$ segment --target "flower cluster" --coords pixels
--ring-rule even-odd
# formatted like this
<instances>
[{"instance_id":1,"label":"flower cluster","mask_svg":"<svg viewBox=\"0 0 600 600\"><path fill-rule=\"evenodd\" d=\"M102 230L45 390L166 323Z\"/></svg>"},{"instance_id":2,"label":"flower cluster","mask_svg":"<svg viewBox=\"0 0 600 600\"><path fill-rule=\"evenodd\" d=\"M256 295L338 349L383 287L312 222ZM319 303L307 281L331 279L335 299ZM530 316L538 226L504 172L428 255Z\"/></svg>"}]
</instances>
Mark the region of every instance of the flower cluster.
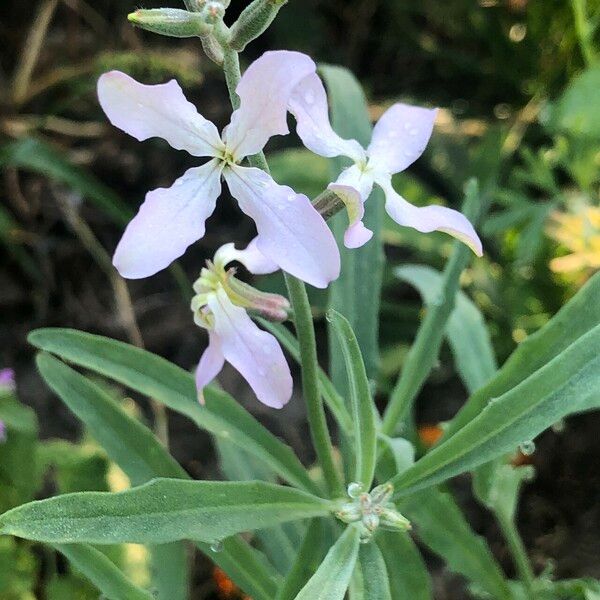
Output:
<instances>
[{"instance_id":1,"label":"flower cluster","mask_svg":"<svg viewBox=\"0 0 600 600\"><path fill-rule=\"evenodd\" d=\"M246 251L236 251L232 243L220 249L196 282L192 306L196 322L209 332L209 345L200 362L197 377L199 391L214 378L226 359L246 378L261 401L270 406L282 407L291 395L291 376L276 339L253 324L247 311L255 311L282 320L288 316L281 297L267 299L248 286L240 293L242 285L225 266L236 259L256 274L281 269L314 286L324 288L340 274L340 255L334 238L325 221L306 196L274 181L267 172L241 163L261 151L272 136L288 134L287 112L295 116L298 136L309 150L326 157L347 156L354 162L328 187L347 207L349 224L343 240L348 249L366 244L373 234L363 225L364 205L374 185L382 187L386 197L386 210L397 223L425 232L444 231L466 243L479 255L482 245L470 222L459 212L440 206L415 207L394 192L391 175L407 168L422 154L431 135L437 111L395 103L375 125L371 142L365 150L356 140L345 140L335 133L329 121L326 92L311 58L298 52L268 51L247 68L236 89L241 103L220 135L215 125L197 112L175 80L159 85L142 85L124 73L113 71L100 76L97 96L111 123L141 141L158 136L175 148L209 160L187 171L170 187L151 190L118 244L113 263L125 278L144 278L165 268L205 234L205 223L214 210L223 178L243 213L254 219L258 235Z\"/></svg>"}]
</instances>

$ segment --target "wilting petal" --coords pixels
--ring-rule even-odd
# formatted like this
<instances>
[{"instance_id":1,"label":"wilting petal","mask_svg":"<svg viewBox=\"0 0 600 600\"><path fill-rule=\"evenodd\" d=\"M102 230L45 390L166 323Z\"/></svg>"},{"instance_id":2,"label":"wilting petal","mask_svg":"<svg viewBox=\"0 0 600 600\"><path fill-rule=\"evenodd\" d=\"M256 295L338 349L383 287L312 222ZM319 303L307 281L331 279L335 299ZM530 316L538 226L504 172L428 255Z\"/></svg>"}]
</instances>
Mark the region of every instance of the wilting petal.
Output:
<instances>
[{"instance_id":1,"label":"wilting petal","mask_svg":"<svg viewBox=\"0 0 600 600\"><path fill-rule=\"evenodd\" d=\"M364 215L364 203L368 198L373 188L373 180L371 176L363 173L355 164L342 172L336 181L327 187L337 194L345 204L348 215L349 225L344 235L344 245L349 248L356 248L362 246L371 239L373 232L364 226L362 219Z\"/></svg>"},{"instance_id":2,"label":"wilting petal","mask_svg":"<svg viewBox=\"0 0 600 600\"><path fill-rule=\"evenodd\" d=\"M282 269L316 287L323 288L339 276L340 266L340 256L335 240L325 221L312 205L305 195L295 193L290 187L279 185L266 173L260 169L235 166L225 170L224 175L231 193L238 201L243 212L254 219L258 231L257 248Z\"/></svg>"},{"instance_id":3,"label":"wilting petal","mask_svg":"<svg viewBox=\"0 0 600 600\"><path fill-rule=\"evenodd\" d=\"M422 155L432 134L437 109L429 109L398 103L390 107L381 117L374 128L371 142L367 150L371 164L379 170L394 174L405 169Z\"/></svg>"},{"instance_id":4,"label":"wilting petal","mask_svg":"<svg viewBox=\"0 0 600 600\"><path fill-rule=\"evenodd\" d=\"M458 239L471 248L476 255L482 256L482 244L473 227L466 217L456 210L440 206L417 207L409 203L392 189L391 178L387 177L377 177L376 181L384 190L386 197L386 210L392 219L401 225L411 227L423 233L435 231L442 231Z\"/></svg>"},{"instance_id":5,"label":"wilting petal","mask_svg":"<svg viewBox=\"0 0 600 600\"><path fill-rule=\"evenodd\" d=\"M209 331L209 344L202 355L197 368L195 377L199 400L204 404L204 399L202 390L207 385L219 374L223 367L225 358L222 353L220 339L215 333Z\"/></svg>"},{"instance_id":6,"label":"wilting petal","mask_svg":"<svg viewBox=\"0 0 600 600\"><path fill-rule=\"evenodd\" d=\"M257 243L257 237L255 237L244 250L236 250L234 243L229 243L219 248L215 254L214 263L220 262L225 266L233 261L237 261L244 265L252 274L269 274L279 269L278 265L264 255L258 250Z\"/></svg>"},{"instance_id":7,"label":"wilting petal","mask_svg":"<svg viewBox=\"0 0 600 600\"><path fill-rule=\"evenodd\" d=\"M209 296L208 305L214 317L214 330L211 334L219 338L221 350L225 358L247 381L260 401L270 407L281 408L288 402L291 397L293 384L289 368L278 342L270 333L260 330L243 309L232 304L223 289L219 289L216 293Z\"/></svg>"},{"instance_id":8,"label":"wilting petal","mask_svg":"<svg viewBox=\"0 0 600 600\"><path fill-rule=\"evenodd\" d=\"M289 109L296 119L297 123L297 133L306 147L313 152L325 157L332 157L342 155L350 157L357 162L364 161L366 157L365 151L356 140L346 140L340 137L332 128L329 120L327 96L323 84L316 73L312 73L300 81L294 89L289 102Z\"/></svg>"},{"instance_id":9,"label":"wilting petal","mask_svg":"<svg viewBox=\"0 0 600 600\"><path fill-rule=\"evenodd\" d=\"M213 160L200 167L190 169L169 188L159 188L148 193L137 214L127 227L114 255L113 263L122 276L131 279L143 278L154 274L167 266L174 260L183 254L189 245L203 237L205 230L205 221L212 213L221 190L220 178L221 168L218 160Z\"/></svg>"},{"instance_id":10,"label":"wilting petal","mask_svg":"<svg viewBox=\"0 0 600 600\"><path fill-rule=\"evenodd\" d=\"M101 106L112 124L141 141L154 137L164 138L174 149L185 150L195 156L217 156L223 145L217 129L214 124L207 120L199 114L193 104L187 101L179 84L174 80L158 85L147 85L141 84L126 74L118 71L112 71L102 75L98 81L98 95Z\"/></svg>"},{"instance_id":11,"label":"wilting petal","mask_svg":"<svg viewBox=\"0 0 600 600\"><path fill-rule=\"evenodd\" d=\"M305 77L316 70L314 62L307 56L299 52L283 51L268 51L251 64L244 73L236 89L241 103L239 109L232 114L231 121L224 132L224 138L228 148L238 159L261 151L270 137L289 133L287 118L288 101L294 87Z\"/></svg>"}]
</instances>

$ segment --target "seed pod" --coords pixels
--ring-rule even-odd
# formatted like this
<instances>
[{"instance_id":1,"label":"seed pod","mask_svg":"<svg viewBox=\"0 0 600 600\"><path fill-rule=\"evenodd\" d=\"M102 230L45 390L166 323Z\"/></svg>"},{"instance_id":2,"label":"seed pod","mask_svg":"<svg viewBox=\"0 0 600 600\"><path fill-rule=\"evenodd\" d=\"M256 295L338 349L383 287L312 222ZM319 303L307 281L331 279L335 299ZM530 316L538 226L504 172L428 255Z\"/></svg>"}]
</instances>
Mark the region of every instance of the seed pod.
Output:
<instances>
[{"instance_id":1,"label":"seed pod","mask_svg":"<svg viewBox=\"0 0 600 600\"><path fill-rule=\"evenodd\" d=\"M231 37L230 46L237 51L242 51L248 43L260 36L269 26L272 22L280 9L288 0L255 0L243 10L238 19L233 25L231 29Z\"/></svg>"},{"instance_id":2,"label":"seed pod","mask_svg":"<svg viewBox=\"0 0 600 600\"><path fill-rule=\"evenodd\" d=\"M140 9L128 15L128 19L133 25L152 32L171 37L183 38L208 35L212 30L213 26L205 22L203 18L198 14L178 9L160 8L158 9Z\"/></svg>"}]
</instances>

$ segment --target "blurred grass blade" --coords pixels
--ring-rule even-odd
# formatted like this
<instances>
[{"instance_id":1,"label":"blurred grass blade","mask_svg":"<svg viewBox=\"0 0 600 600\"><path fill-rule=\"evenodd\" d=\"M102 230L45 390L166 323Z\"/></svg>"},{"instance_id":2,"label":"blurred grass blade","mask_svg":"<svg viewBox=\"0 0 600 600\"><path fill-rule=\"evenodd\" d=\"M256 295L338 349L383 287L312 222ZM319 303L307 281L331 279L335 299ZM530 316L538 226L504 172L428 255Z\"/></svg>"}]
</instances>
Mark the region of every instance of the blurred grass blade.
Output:
<instances>
[{"instance_id":1,"label":"blurred grass blade","mask_svg":"<svg viewBox=\"0 0 600 600\"><path fill-rule=\"evenodd\" d=\"M0 148L0 167L10 166L42 174L51 179L67 185L92 202L116 223L124 226L133 215L131 209L121 200L117 194L103 184L83 168L73 165L60 152L49 145L35 138L24 138Z\"/></svg>"},{"instance_id":2,"label":"blurred grass blade","mask_svg":"<svg viewBox=\"0 0 600 600\"><path fill-rule=\"evenodd\" d=\"M310 523L306 531L305 536L297 553L295 560L287 574L285 579L277 593L276 600L294 600L301 589L315 572L325 556L323 529L323 525L322 520L317 519L313 519Z\"/></svg>"},{"instance_id":3,"label":"blurred grass blade","mask_svg":"<svg viewBox=\"0 0 600 600\"><path fill-rule=\"evenodd\" d=\"M523 381L541 367L549 362L585 333L600 323L600 273L596 273L561 309L547 324L520 344L491 381L471 396L468 401L450 423L443 439L447 439L476 417L485 407L490 400L503 394Z\"/></svg>"},{"instance_id":4,"label":"blurred grass blade","mask_svg":"<svg viewBox=\"0 0 600 600\"><path fill-rule=\"evenodd\" d=\"M363 355L368 380L376 380L379 361L378 335L379 311L383 272L383 245L381 233L384 213L383 193L376 187L365 206L364 225L373 231L373 238L360 249L346 249L343 243L343 234L349 221L344 210L330 221L339 246L342 261L341 276L330 285L329 307L341 312L349 321L355 333ZM359 83L349 70L340 67L321 65L319 70L327 88L333 129L344 138L354 138L366 147L370 141L372 128L370 123L365 96ZM329 332L330 352L330 372L333 383L343 396L347 393L344 364L335 335L330 328ZM343 168L349 165L348 159L342 157L331 159L331 180L335 180Z\"/></svg>"},{"instance_id":5,"label":"blurred grass blade","mask_svg":"<svg viewBox=\"0 0 600 600\"><path fill-rule=\"evenodd\" d=\"M377 545L373 542L359 546L358 565L362 575L362 580L365 600L375 599L380 600L393 600L391 593L387 568L381 552ZM414 597L410 596L411 600Z\"/></svg>"},{"instance_id":6,"label":"blurred grass blade","mask_svg":"<svg viewBox=\"0 0 600 600\"><path fill-rule=\"evenodd\" d=\"M332 308L327 314L327 319L336 335L340 346L346 370L352 409L352 417L354 425L354 437L356 464L355 481L361 483L366 491L370 489L375 471L376 457L376 430L375 413L376 409L372 398L363 361L356 337L348 320Z\"/></svg>"},{"instance_id":7,"label":"blurred grass blade","mask_svg":"<svg viewBox=\"0 0 600 600\"><path fill-rule=\"evenodd\" d=\"M165 544L154 545L150 547L150 567L155 597L160 600L188 600L190 588L189 573L189 565L190 559L187 544L183 542L174 542Z\"/></svg>"},{"instance_id":8,"label":"blurred grass blade","mask_svg":"<svg viewBox=\"0 0 600 600\"><path fill-rule=\"evenodd\" d=\"M333 415L341 428L347 433L351 433L353 426L352 419L344 403L344 401L337 391L325 372L321 369L319 369L318 377L322 395L326 405ZM300 364L300 356L298 343L295 337L284 325L267 321L265 319L259 318L260 325L273 334L297 363Z\"/></svg>"},{"instance_id":9,"label":"blurred grass blade","mask_svg":"<svg viewBox=\"0 0 600 600\"><path fill-rule=\"evenodd\" d=\"M510 591L501 571L487 544L483 538L475 534L451 495L434 488L411 497L400 505L402 511L416 524L419 537L432 551L441 556L451 570L464 576L482 588L495 599L502 600L510 600L511 596Z\"/></svg>"},{"instance_id":10,"label":"blurred grass blade","mask_svg":"<svg viewBox=\"0 0 600 600\"><path fill-rule=\"evenodd\" d=\"M317 487L291 449L272 434L226 393L210 388L205 389L206 404L202 406L198 401L194 380L191 374L158 356L130 345L104 337L67 329L41 329L29 334L29 342L39 348L58 355L64 359L117 381L189 417L200 427L219 437L224 437L263 460L285 480L308 491L318 491Z\"/></svg>"},{"instance_id":11,"label":"blurred grass blade","mask_svg":"<svg viewBox=\"0 0 600 600\"><path fill-rule=\"evenodd\" d=\"M478 308L468 297L465 293L459 290L457 294L454 308L448 320L446 328L446 336L451 348L457 369L463 381L471 393L481 387L493 376L497 369L495 358L489 334L482 315ZM395 276L417 288L427 306L435 305L443 291L443 275L430 267L418 265L404 265L394 270Z\"/></svg>"},{"instance_id":12,"label":"blurred grass blade","mask_svg":"<svg viewBox=\"0 0 600 600\"><path fill-rule=\"evenodd\" d=\"M323 561L314 574L298 594L295 600L342 600L345 596L357 559L359 546L359 533L357 529L351 526L346 528L343 534L331 548Z\"/></svg>"},{"instance_id":13,"label":"blurred grass blade","mask_svg":"<svg viewBox=\"0 0 600 600\"><path fill-rule=\"evenodd\" d=\"M151 593L138 587L128 580L125 576L110 560L106 555L90 546L79 544L57 544L53 546L66 557L72 565L94 584L107 600L122 600L126 598L130 600L151 600L156 597Z\"/></svg>"},{"instance_id":14,"label":"blurred grass blade","mask_svg":"<svg viewBox=\"0 0 600 600\"><path fill-rule=\"evenodd\" d=\"M541 432L567 415L600 407L600 324L593 329L583 335L547 364L539 369L518 385L490 402L478 415L450 438L442 442L402 474L392 480L396 490L403 494L433 485L478 466L512 450L524 442L533 439Z\"/></svg>"},{"instance_id":15,"label":"blurred grass blade","mask_svg":"<svg viewBox=\"0 0 600 600\"><path fill-rule=\"evenodd\" d=\"M428 600L433 600L431 580L426 566L420 553L412 539L408 534L386 531L382 531L377 534L376 541L385 562L389 579L390 592L393 599Z\"/></svg>"},{"instance_id":16,"label":"blurred grass blade","mask_svg":"<svg viewBox=\"0 0 600 600\"><path fill-rule=\"evenodd\" d=\"M79 543L104 544L126 543L159 544L188 539L215 543L237 533L275 525L284 522L326 515L333 509L330 502L296 489L262 482L227 482L193 481L174 479L156 479L144 485L118 493L96 492L83 492L63 495L22 505L0 516L0 533L50 543Z\"/></svg>"},{"instance_id":17,"label":"blurred grass blade","mask_svg":"<svg viewBox=\"0 0 600 600\"><path fill-rule=\"evenodd\" d=\"M42 276L37 266L27 250L23 248L19 240L19 226L10 213L10 212L0 205L0 241L6 248L9 254L13 256L27 275L34 280L40 280Z\"/></svg>"}]
</instances>

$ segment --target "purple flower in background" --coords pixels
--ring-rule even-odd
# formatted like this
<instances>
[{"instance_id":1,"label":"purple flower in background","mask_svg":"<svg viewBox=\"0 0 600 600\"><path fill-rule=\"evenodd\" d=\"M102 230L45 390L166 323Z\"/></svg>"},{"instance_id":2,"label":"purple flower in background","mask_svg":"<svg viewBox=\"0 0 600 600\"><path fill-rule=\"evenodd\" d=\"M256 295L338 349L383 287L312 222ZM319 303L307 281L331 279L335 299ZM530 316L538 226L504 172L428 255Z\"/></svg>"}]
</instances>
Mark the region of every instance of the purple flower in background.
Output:
<instances>
[{"instance_id":1,"label":"purple flower in background","mask_svg":"<svg viewBox=\"0 0 600 600\"><path fill-rule=\"evenodd\" d=\"M322 83L315 72L306 77L294 88L289 104L289 109L297 120L297 131L305 146L312 151L325 157L346 156L353 160L354 164L343 171L335 182L327 186L342 198L348 210L350 223L344 237L345 245L350 248L360 247L371 238L372 232L363 226L364 205L375 183L382 188L386 197L386 210L392 219L401 225L411 227L421 232L443 231L457 238L466 244L478 255L482 254L481 242L470 222L460 212L441 206L416 207L405 200L392 188L392 175L404 170L421 156L431 136L437 111L398 103L390 107L381 117L374 128L371 141L366 151L356 140L344 140L334 132L329 121L326 94Z\"/></svg>"},{"instance_id":2,"label":"purple flower in background","mask_svg":"<svg viewBox=\"0 0 600 600\"><path fill-rule=\"evenodd\" d=\"M272 320L286 320L289 302L281 296L262 292L234 278L235 269L227 269L227 265L235 259L255 274L269 273L278 269L277 265L259 251L257 238L245 250L237 251L233 244L227 244L217 251L213 261L207 261L207 265L194 285L195 294L191 306L196 324L208 330L209 344L201 358L196 371L196 380L200 401L203 402L202 390L217 376L227 360L247 381L261 402L273 408L281 408L291 399L293 383L290 370L278 341L273 335L260 329L249 316L248 311L260 314Z\"/></svg>"},{"instance_id":3,"label":"purple flower in background","mask_svg":"<svg viewBox=\"0 0 600 600\"><path fill-rule=\"evenodd\" d=\"M0 369L0 391L6 390L7 391L15 391L16 387L14 370L10 368Z\"/></svg>"},{"instance_id":4,"label":"purple flower in background","mask_svg":"<svg viewBox=\"0 0 600 600\"><path fill-rule=\"evenodd\" d=\"M3 421L1 419L0 422L0 443L2 443L6 441L7 437L6 431L6 427Z\"/></svg>"},{"instance_id":5,"label":"purple flower in background","mask_svg":"<svg viewBox=\"0 0 600 600\"><path fill-rule=\"evenodd\" d=\"M159 85L142 85L124 73L114 71L102 75L98 82L98 98L112 124L141 141L154 137L164 138L173 148L185 150L193 156L211 158L204 165L187 170L170 188L160 188L149 192L137 215L129 224L116 250L113 263L125 278L142 278L158 272L184 253L188 246L204 236L206 219L212 214L221 191L221 176L225 179L231 193L237 200L242 211L255 220L258 233L256 247L280 268L321 289L339 276L340 260L335 240L326 223L305 195L296 193L289 187L277 184L268 174L260 169L240 166L242 159L261 151L271 136L289 133L286 118L289 99L296 85L317 70L309 56L297 52L279 51L266 53L249 66L236 89L242 104L232 114L230 123L220 136L215 125L201 116L186 98L175 80Z\"/></svg>"}]
</instances>

